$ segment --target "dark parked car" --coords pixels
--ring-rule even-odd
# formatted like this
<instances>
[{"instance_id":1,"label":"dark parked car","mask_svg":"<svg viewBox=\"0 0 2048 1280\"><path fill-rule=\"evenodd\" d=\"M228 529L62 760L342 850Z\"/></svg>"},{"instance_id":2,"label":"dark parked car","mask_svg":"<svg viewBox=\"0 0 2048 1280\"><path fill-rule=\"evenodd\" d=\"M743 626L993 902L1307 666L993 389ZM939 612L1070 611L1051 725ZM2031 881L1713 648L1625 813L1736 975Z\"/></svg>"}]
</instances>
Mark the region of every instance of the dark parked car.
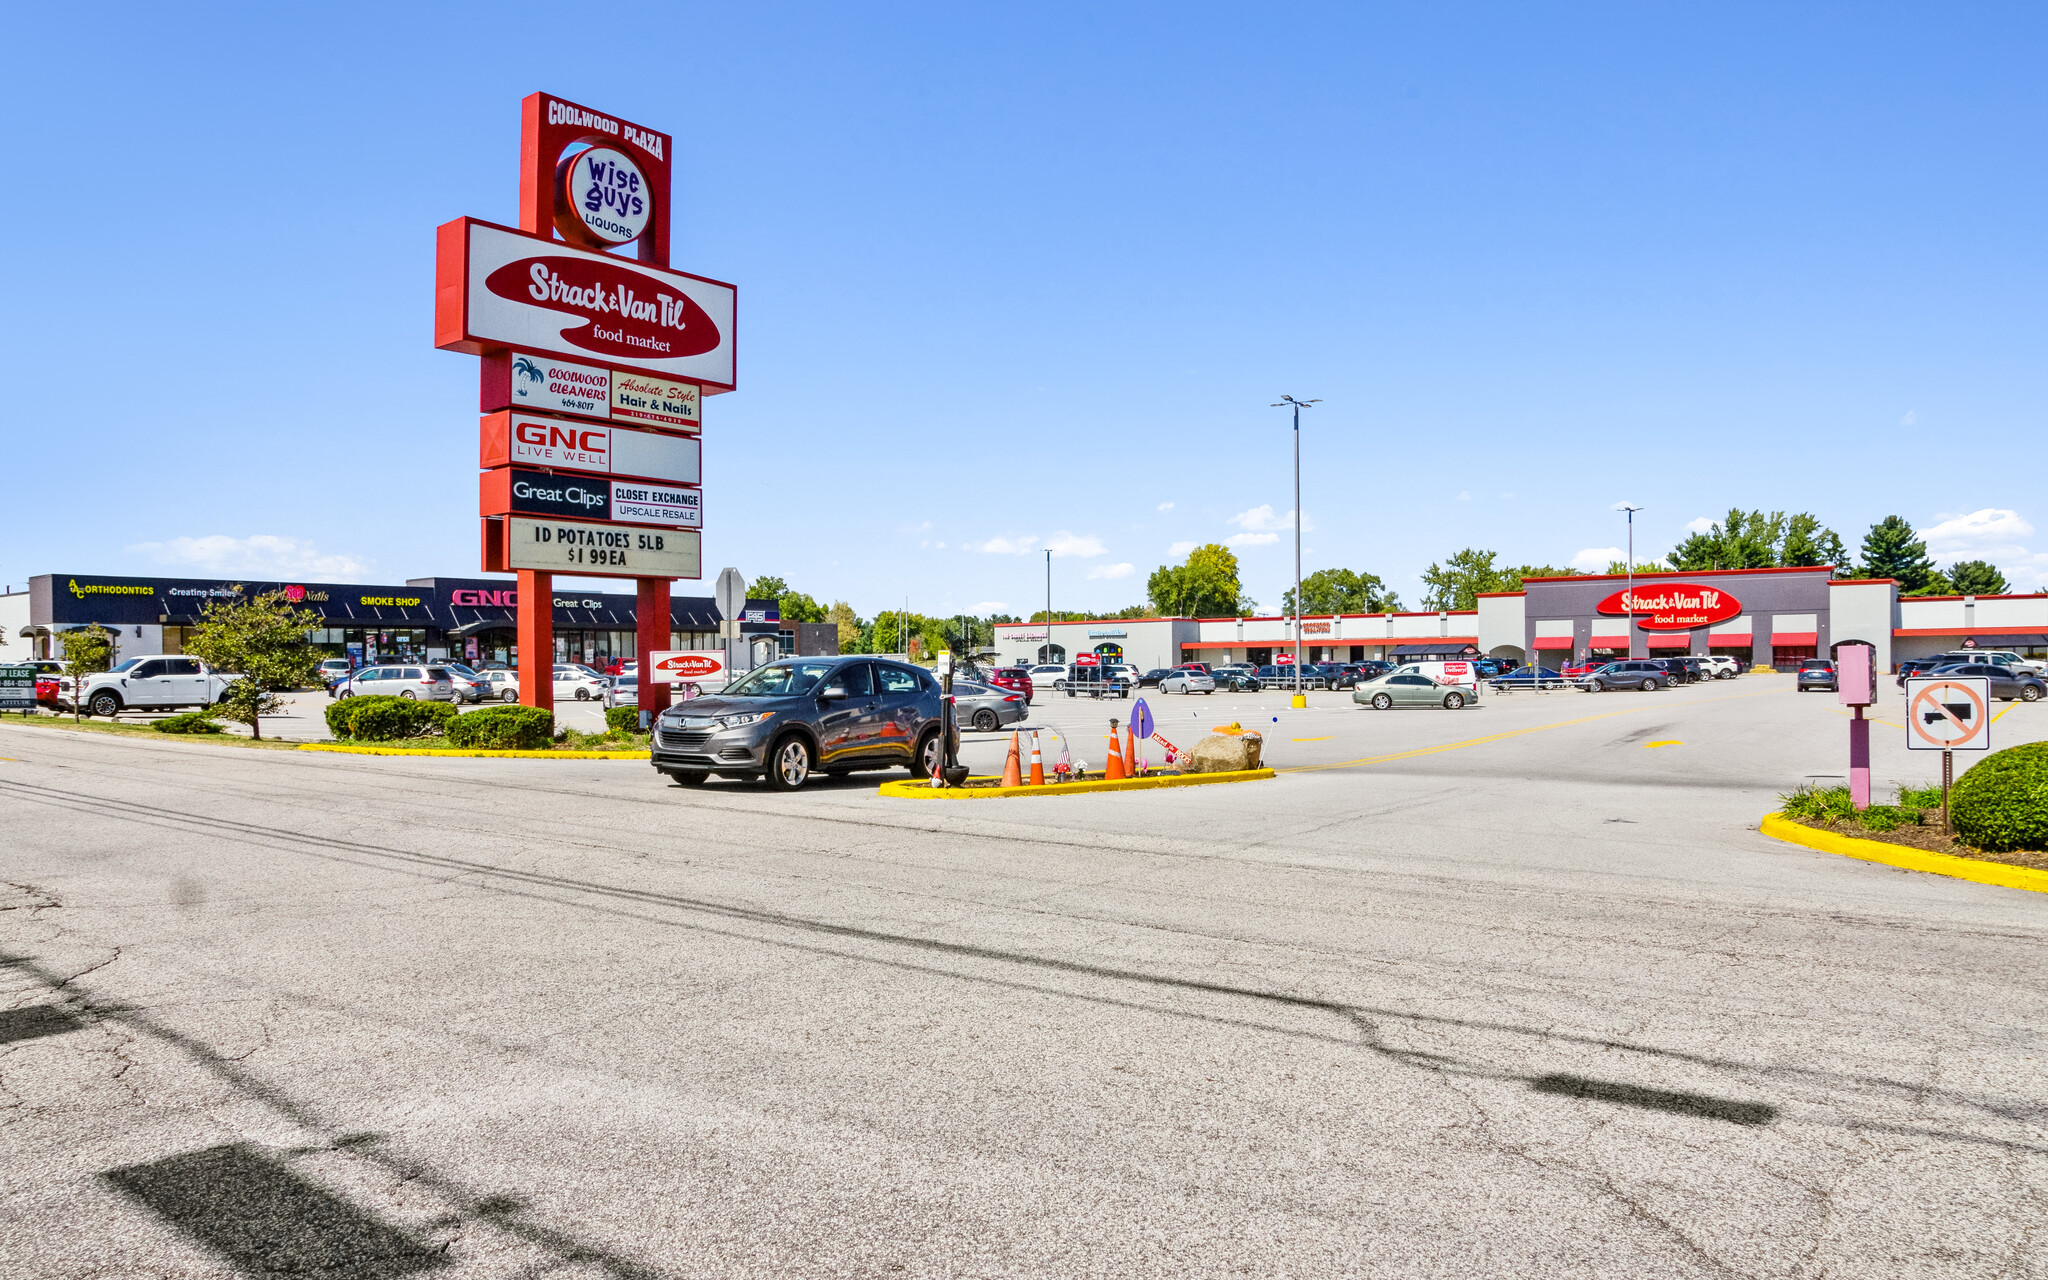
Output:
<instances>
[{"instance_id":1,"label":"dark parked car","mask_svg":"<svg viewBox=\"0 0 2048 1280\"><path fill-rule=\"evenodd\" d=\"M1210 673L1216 688L1237 692L1257 692L1264 686L1252 669L1237 667L1217 668Z\"/></svg>"},{"instance_id":2,"label":"dark parked car","mask_svg":"<svg viewBox=\"0 0 2048 1280\"><path fill-rule=\"evenodd\" d=\"M1364 660L1359 662L1346 664L1354 669L1354 681L1361 682L1376 678L1394 670L1395 664L1382 660Z\"/></svg>"},{"instance_id":3,"label":"dark parked car","mask_svg":"<svg viewBox=\"0 0 2048 1280\"><path fill-rule=\"evenodd\" d=\"M683 785L701 785L713 772L725 778L766 778L772 788L787 790L799 788L818 770L835 777L858 770L909 767L917 777L931 773L940 753L941 695L938 681L928 672L900 663L862 657L784 659L750 671L717 694L702 696L660 713L651 745L652 766Z\"/></svg>"},{"instance_id":4,"label":"dark parked car","mask_svg":"<svg viewBox=\"0 0 2048 1280\"><path fill-rule=\"evenodd\" d=\"M1680 657L1669 657L1651 660L1669 673L1674 684L1689 683L1697 683L1702 677L1701 664L1695 659Z\"/></svg>"},{"instance_id":5,"label":"dark parked car","mask_svg":"<svg viewBox=\"0 0 2048 1280\"><path fill-rule=\"evenodd\" d=\"M1645 692L1670 686L1671 678L1669 672L1656 662L1645 660L1608 662L1576 680L1580 688L1590 692L1602 692L1609 689L1638 689Z\"/></svg>"},{"instance_id":6,"label":"dark parked car","mask_svg":"<svg viewBox=\"0 0 2048 1280\"><path fill-rule=\"evenodd\" d=\"M1313 664L1303 664L1298 672L1293 664L1273 664L1261 666L1256 669L1256 676L1263 684L1290 688L1294 688L1298 679L1301 688L1306 689L1319 689L1327 686L1327 680L1321 676Z\"/></svg>"},{"instance_id":7,"label":"dark parked car","mask_svg":"<svg viewBox=\"0 0 2048 1280\"><path fill-rule=\"evenodd\" d=\"M1489 683L1493 688L1501 690L1534 689L1562 689L1569 681L1560 672L1546 667L1519 666L1514 670L1493 678Z\"/></svg>"},{"instance_id":8,"label":"dark parked car","mask_svg":"<svg viewBox=\"0 0 2048 1280\"><path fill-rule=\"evenodd\" d=\"M1008 689L1022 693L1028 704L1035 696L1034 686L1027 668L1020 666L995 668L988 676L985 682L994 687Z\"/></svg>"},{"instance_id":9,"label":"dark parked car","mask_svg":"<svg viewBox=\"0 0 2048 1280\"><path fill-rule=\"evenodd\" d=\"M1130 682L1118 672L1100 665L1088 666L1076 665L1066 682L1065 691L1068 697L1088 696L1097 698L1108 697L1122 698L1129 697L1131 692Z\"/></svg>"},{"instance_id":10,"label":"dark parked car","mask_svg":"<svg viewBox=\"0 0 2048 1280\"><path fill-rule=\"evenodd\" d=\"M1896 683L1902 689L1907 678L1923 675L1944 664L1940 659L1929 658L1905 660L1899 663Z\"/></svg>"},{"instance_id":11,"label":"dark parked car","mask_svg":"<svg viewBox=\"0 0 2048 1280\"><path fill-rule=\"evenodd\" d=\"M1838 688L1835 664L1832 660L1816 658L1801 660L1797 672L1796 691L1803 692L1813 689L1834 691Z\"/></svg>"},{"instance_id":12,"label":"dark parked car","mask_svg":"<svg viewBox=\"0 0 2048 1280\"><path fill-rule=\"evenodd\" d=\"M1142 673L1139 682L1140 688L1156 688L1170 670L1161 668L1146 671Z\"/></svg>"},{"instance_id":13,"label":"dark parked car","mask_svg":"<svg viewBox=\"0 0 2048 1280\"><path fill-rule=\"evenodd\" d=\"M2048 693L2048 683L2044 683L2041 677L2000 664L1987 663L1941 665L1923 674L1941 676L1983 677L1989 680L1989 688L1993 698L2006 701L2017 699L2028 702L2038 701Z\"/></svg>"}]
</instances>

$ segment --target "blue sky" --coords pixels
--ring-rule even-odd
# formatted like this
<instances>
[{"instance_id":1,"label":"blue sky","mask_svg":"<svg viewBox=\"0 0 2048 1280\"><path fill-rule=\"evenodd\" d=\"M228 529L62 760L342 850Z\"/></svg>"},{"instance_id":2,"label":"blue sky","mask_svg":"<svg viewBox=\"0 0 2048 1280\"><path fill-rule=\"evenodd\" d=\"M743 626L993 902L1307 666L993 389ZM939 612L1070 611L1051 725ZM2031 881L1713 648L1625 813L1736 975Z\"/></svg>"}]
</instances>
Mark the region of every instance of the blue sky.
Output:
<instances>
[{"instance_id":1,"label":"blue sky","mask_svg":"<svg viewBox=\"0 0 2048 1280\"><path fill-rule=\"evenodd\" d=\"M1600 563L1623 538L1617 500L1639 503L1637 550L1653 555L1728 507L1814 511L1851 543L1889 512L1932 532L1938 554L1992 558L2021 589L2048 585L2048 489L2042 482L2044 10L2038 6L1550 5L1176 6L1054 8L671 6L607 27L549 7L30 8L12 14L0 96L25 143L0 220L14 249L0 329L18 392L5 411L14 475L0 579L53 571L397 579L476 571L474 359L431 348L433 227L460 214L514 222L519 98L540 88L669 132L692 179L676 207L675 264L740 286L740 390L706 403L706 559L875 609L1028 611L1043 599L1043 547L1053 546L1057 608L1111 608L1142 600L1145 576L1186 543L1234 539L1251 595L1273 609L1291 572L1289 435L1280 392L1323 400L1304 420L1306 565L1376 571L1414 605L1424 565L1469 544L1515 561Z\"/></svg>"}]
</instances>

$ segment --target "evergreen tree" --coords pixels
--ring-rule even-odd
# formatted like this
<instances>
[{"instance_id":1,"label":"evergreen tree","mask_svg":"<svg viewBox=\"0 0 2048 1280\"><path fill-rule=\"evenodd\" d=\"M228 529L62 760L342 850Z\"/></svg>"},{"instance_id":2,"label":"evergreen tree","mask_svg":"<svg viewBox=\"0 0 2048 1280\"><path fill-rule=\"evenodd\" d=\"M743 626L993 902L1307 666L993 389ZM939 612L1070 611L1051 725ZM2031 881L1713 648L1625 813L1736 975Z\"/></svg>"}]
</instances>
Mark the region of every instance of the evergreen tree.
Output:
<instances>
[{"instance_id":1,"label":"evergreen tree","mask_svg":"<svg viewBox=\"0 0 2048 1280\"><path fill-rule=\"evenodd\" d=\"M1919 539L1910 523L1900 516L1889 515L1872 526L1862 542L1861 576L1868 578L1889 578L1898 582L1902 594L1927 594L1937 576L1923 540Z\"/></svg>"},{"instance_id":2,"label":"evergreen tree","mask_svg":"<svg viewBox=\"0 0 2048 1280\"><path fill-rule=\"evenodd\" d=\"M1989 562L1981 560L1955 562L1945 573L1951 593L1965 595L2000 595L2009 592L2009 584L2000 570Z\"/></svg>"},{"instance_id":3,"label":"evergreen tree","mask_svg":"<svg viewBox=\"0 0 2048 1280\"><path fill-rule=\"evenodd\" d=\"M1787 566L1810 566L1831 565L1837 568L1839 576L1850 576L1854 570L1839 536L1831 529L1821 525L1814 515L1802 512L1789 518L1778 558L1780 564Z\"/></svg>"}]
</instances>

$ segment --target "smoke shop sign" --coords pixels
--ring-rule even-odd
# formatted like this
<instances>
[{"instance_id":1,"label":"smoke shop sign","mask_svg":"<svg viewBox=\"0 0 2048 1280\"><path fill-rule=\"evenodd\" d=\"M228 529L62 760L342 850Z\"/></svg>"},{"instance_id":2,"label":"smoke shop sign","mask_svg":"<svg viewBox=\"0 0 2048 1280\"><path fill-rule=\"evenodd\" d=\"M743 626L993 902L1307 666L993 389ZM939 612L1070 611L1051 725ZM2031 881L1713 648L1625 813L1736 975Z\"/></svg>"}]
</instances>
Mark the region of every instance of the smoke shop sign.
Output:
<instances>
[{"instance_id":1,"label":"smoke shop sign","mask_svg":"<svg viewBox=\"0 0 2048 1280\"><path fill-rule=\"evenodd\" d=\"M1637 623L1647 630L1685 630L1721 623L1741 614L1741 602L1724 590L1695 584L1661 583L1654 586L1638 586L1632 593L1626 588L1602 600L1597 607L1599 613L1609 615L1632 615Z\"/></svg>"}]
</instances>

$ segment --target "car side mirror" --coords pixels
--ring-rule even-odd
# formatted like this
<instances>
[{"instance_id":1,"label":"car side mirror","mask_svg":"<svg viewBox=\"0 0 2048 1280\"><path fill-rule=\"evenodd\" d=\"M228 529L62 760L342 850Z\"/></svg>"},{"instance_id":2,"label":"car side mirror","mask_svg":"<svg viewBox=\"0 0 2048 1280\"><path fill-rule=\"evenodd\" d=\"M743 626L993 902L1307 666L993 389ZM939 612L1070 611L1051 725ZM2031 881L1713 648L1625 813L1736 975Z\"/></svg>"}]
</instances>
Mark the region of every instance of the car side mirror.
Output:
<instances>
[{"instance_id":1,"label":"car side mirror","mask_svg":"<svg viewBox=\"0 0 2048 1280\"><path fill-rule=\"evenodd\" d=\"M824 688L819 695L820 701L831 701L844 700L849 697L847 689L840 685L829 685Z\"/></svg>"}]
</instances>

